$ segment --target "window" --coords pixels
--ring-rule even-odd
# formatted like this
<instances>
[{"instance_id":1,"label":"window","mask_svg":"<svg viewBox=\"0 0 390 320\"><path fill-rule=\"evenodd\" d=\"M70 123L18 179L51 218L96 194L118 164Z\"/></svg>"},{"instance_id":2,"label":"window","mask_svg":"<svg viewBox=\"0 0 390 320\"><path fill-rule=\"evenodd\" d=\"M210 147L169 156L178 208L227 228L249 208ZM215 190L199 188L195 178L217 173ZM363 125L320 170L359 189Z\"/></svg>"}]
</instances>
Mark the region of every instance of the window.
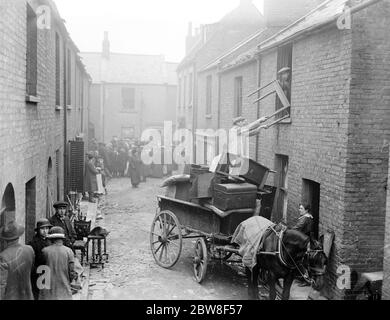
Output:
<instances>
[{"instance_id":1,"label":"window","mask_svg":"<svg viewBox=\"0 0 390 320\"><path fill-rule=\"evenodd\" d=\"M134 138L134 127L122 127L121 136L123 138Z\"/></svg>"},{"instance_id":2,"label":"window","mask_svg":"<svg viewBox=\"0 0 390 320\"><path fill-rule=\"evenodd\" d=\"M181 98L182 88L182 80L183 79L179 78L178 85L178 108L181 109L182 97Z\"/></svg>"},{"instance_id":3,"label":"window","mask_svg":"<svg viewBox=\"0 0 390 320\"><path fill-rule=\"evenodd\" d=\"M206 79L206 116L210 116L212 113L212 77L210 74Z\"/></svg>"},{"instance_id":4,"label":"window","mask_svg":"<svg viewBox=\"0 0 390 320\"><path fill-rule=\"evenodd\" d=\"M291 91L292 69L292 51L293 47L291 43L286 45L278 48L277 63L277 78L289 103L291 103ZM276 111L284 107L284 106L278 96L276 96ZM276 118L281 118L289 114L289 109L278 114ZM290 69L289 72L282 75L278 74L280 70L286 67Z\"/></svg>"},{"instance_id":5,"label":"window","mask_svg":"<svg viewBox=\"0 0 390 320\"><path fill-rule=\"evenodd\" d=\"M27 96L37 96L37 17L34 11L28 3L27 6L27 40L26 63L26 92Z\"/></svg>"},{"instance_id":6,"label":"window","mask_svg":"<svg viewBox=\"0 0 390 320\"><path fill-rule=\"evenodd\" d=\"M61 102L60 101L60 39L58 33L56 33L55 36L55 74L56 80L55 84L56 104L58 106L60 106Z\"/></svg>"},{"instance_id":7,"label":"window","mask_svg":"<svg viewBox=\"0 0 390 320\"><path fill-rule=\"evenodd\" d=\"M122 88L122 105L124 109L135 109L135 89L133 88Z\"/></svg>"},{"instance_id":8,"label":"window","mask_svg":"<svg viewBox=\"0 0 390 320\"><path fill-rule=\"evenodd\" d=\"M72 96L71 91L72 85L72 79L71 75L72 75L71 69L72 71L71 65L72 67L72 61L71 52L69 48L67 51L67 99L66 103L68 106L72 104Z\"/></svg>"},{"instance_id":9,"label":"window","mask_svg":"<svg viewBox=\"0 0 390 320\"><path fill-rule=\"evenodd\" d=\"M193 103L193 76L192 72L189 76L189 104L192 105Z\"/></svg>"},{"instance_id":10,"label":"window","mask_svg":"<svg viewBox=\"0 0 390 320\"><path fill-rule=\"evenodd\" d=\"M234 116L237 117L241 116L242 114L243 91L242 84L243 80L242 77L236 77L234 80Z\"/></svg>"},{"instance_id":11,"label":"window","mask_svg":"<svg viewBox=\"0 0 390 320\"><path fill-rule=\"evenodd\" d=\"M187 76L184 76L183 91L183 107L186 107L187 99L186 100L187 96Z\"/></svg>"}]
</instances>

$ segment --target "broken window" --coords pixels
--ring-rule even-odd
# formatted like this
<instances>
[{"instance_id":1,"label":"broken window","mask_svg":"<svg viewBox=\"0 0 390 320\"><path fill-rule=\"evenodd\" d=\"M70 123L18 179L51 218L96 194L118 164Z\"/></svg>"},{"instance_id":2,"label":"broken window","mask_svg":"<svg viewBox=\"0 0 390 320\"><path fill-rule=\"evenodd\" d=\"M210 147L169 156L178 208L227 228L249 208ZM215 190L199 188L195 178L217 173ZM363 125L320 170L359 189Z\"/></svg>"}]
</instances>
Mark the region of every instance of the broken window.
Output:
<instances>
[{"instance_id":1,"label":"broken window","mask_svg":"<svg viewBox=\"0 0 390 320\"><path fill-rule=\"evenodd\" d=\"M135 89L133 88L122 88L122 105L124 109L135 109Z\"/></svg>"},{"instance_id":2,"label":"broken window","mask_svg":"<svg viewBox=\"0 0 390 320\"><path fill-rule=\"evenodd\" d=\"M243 86L242 88L243 78L241 77L236 77L234 80L234 116L237 117L241 116L242 114L242 108L243 96L242 98L243 92Z\"/></svg>"},{"instance_id":3,"label":"broken window","mask_svg":"<svg viewBox=\"0 0 390 320\"><path fill-rule=\"evenodd\" d=\"M26 68L26 94L29 96L37 96L37 17L35 12L31 6L27 3L27 35Z\"/></svg>"},{"instance_id":4,"label":"broken window","mask_svg":"<svg viewBox=\"0 0 390 320\"><path fill-rule=\"evenodd\" d=\"M291 104L291 93L292 71L292 51L293 47L292 44L288 44L278 48L277 61L277 78L281 88L282 88L284 94L290 104ZM276 99L276 111L285 107L285 105L279 97L277 94ZM282 118L290 114L289 110L284 110L286 111L280 112L277 116L277 118Z\"/></svg>"}]
</instances>

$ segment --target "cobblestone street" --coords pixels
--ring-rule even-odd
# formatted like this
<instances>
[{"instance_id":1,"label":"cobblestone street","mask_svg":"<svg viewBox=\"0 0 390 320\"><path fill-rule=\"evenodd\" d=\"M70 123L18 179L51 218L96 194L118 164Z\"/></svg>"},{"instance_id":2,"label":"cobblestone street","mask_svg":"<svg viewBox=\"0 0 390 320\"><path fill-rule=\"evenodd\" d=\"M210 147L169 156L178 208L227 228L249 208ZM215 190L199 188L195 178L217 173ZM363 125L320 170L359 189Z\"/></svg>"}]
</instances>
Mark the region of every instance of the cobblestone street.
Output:
<instances>
[{"instance_id":1,"label":"cobblestone street","mask_svg":"<svg viewBox=\"0 0 390 320\"><path fill-rule=\"evenodd\" d=\"M149 240L149 232L156 210L157 203L156 195L163 193L163 189L159 188L162 180L154 179L149 179L137 189L132 188L129 179L123 178L111 180L108 186L108 194L102 211L104 219L103 224L110 232L107 241L109 260L102 269L91 269L88 298L93 300L100 299L121 299L142 300L146 299L189 300L195 299L208 300L216 299L226 300L247 299L247 293L245 277L225 266L217 264L209 266L206 279L202 285L197 284L193 278L192 263L194 240L184 240L181 257L176 265L170 270L163 269L156 264L150 251Z\"/></svg>"}]
</instances>

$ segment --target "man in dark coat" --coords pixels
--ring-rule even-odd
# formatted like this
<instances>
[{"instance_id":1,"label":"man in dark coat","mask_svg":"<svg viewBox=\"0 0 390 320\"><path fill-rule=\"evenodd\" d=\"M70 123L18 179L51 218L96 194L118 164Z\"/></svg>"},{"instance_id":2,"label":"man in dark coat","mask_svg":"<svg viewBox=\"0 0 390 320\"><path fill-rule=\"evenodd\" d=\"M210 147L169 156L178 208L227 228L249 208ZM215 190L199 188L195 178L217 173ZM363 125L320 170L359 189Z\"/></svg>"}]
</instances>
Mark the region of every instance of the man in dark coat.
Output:
<instances>
[{"instance_id":1,"label":"man in dark coat","mask_svg":"<svg viewBox=\"0 0 390 320\"><path fill-rule=\"evenodd\" d=\"M0 253L0 300L34 300L31 284L31 274L34 264L34 259L35 257L33 248L31 246L19 244L19 238L24 232L24 227L20 226L14 220L0 229L0 239L6 241L7 245L6 249Z\"/></svg>"},{"instance_id":2,"label":"man in dark coat","mask_svg":"<svg viewBox=\"0 0 390 320\"><path fill-rule=\"evenodd\" d=\"M66 215L67 206L68 206L67 202L61 201L57 201L53 206L56 210L56 211L55 215L50 218L49 221L53 226L58 226L64 229L65 235L64 245L72 249L73 249L73 244L75 241L77 237L76 233L69 219Z\"/></svg>"},{"instance_id":3,"label":"man in dark coat","mask_svg":"<svg viewBox=\"0 0 390 320\"><path fill-rule=\"evenodd\" d=\"M52 226L49 221L50 220L43 218L45 219L40 219L37 223L36 230L35 228L36 233L32 240L29 244L33 249L35 254L35 261L34 270L31 276L32 288L35 300L38 300L39 296L39 290L37 286L37 280L39 276L36 271L38 267L45 264L45 262L42 251L47 246L51 245L50 241L47 237L50 229Z\"/></svg>"}]
</instances>

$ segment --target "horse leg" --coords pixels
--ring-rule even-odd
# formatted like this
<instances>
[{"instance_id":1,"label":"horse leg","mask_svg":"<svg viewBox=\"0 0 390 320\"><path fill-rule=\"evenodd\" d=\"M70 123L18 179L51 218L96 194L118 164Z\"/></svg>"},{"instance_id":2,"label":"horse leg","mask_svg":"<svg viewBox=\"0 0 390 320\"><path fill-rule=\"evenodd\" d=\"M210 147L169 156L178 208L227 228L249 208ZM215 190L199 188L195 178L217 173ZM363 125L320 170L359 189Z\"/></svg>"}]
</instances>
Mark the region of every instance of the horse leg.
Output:
<instances>
[{"instance_id":1,"label":"horse leg","mask_svg":"<svg viewBox=\"0 0 390 320\"><path fill-rule=\"evenodd\" d=\"M272 274L270 274L268 278L269 294L269 300L275 300L276 298L276 279L274 275Z\"/></svg>"},{"instance_id":2,"label":"horse leg","mask_svg":"<svg viewBox=\"0 0 390 320\"><path fill-rule=\"evenodd\" d=\"M289 300L290 296L290 292L292 284L294 280L294 277L292 273L290 273L284 278L283 285L283 289L282 300Z\"/></svg>"},{"instance_id":3,"label":"horse leg","mask_svg":"<svg viewBox=\"0 0 390 320\"><path fill-rule=\"evenodd\" d=\"M258 276L258 268L256 267L254 268L252 272L251 272L249 268L245 267L247 277L248 285L248 296L250 300L257 300L258 298L257 278L257 275L256 277L256 281L254 280L256 273Z\"/></svg>"}]
</instances>

